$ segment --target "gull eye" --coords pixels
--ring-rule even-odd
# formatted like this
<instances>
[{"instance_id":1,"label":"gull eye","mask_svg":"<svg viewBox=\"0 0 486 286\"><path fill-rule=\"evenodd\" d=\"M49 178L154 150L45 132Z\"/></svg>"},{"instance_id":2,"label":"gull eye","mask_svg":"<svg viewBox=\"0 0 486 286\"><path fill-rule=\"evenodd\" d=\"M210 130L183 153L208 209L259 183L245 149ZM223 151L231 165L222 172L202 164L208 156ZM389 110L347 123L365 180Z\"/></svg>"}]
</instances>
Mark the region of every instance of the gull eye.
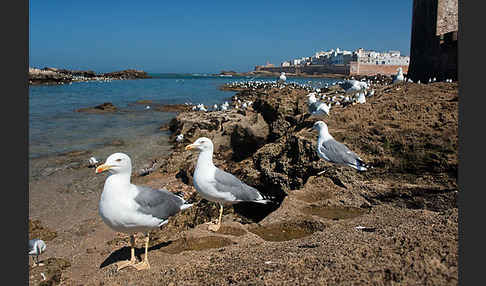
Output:
<instances>
[{"instance_id":1,"label":"gull eye","mask_svg":"<svg viewBox=\"0 0 486 286\"><path fill-rule=\"evenodd\" d=\"M123 160L120 158L118 159L117 159L114 161L120 162Z\"/></svg>"}]
</instances>

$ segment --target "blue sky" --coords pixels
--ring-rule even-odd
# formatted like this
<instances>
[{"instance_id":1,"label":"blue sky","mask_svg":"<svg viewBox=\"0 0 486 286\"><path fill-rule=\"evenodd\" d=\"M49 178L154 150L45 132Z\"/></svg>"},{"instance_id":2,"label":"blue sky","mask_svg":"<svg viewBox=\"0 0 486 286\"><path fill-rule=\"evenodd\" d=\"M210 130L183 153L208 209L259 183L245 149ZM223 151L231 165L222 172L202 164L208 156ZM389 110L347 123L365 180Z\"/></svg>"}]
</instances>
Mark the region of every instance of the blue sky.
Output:
<instances>
[{"instance_id":1,"label":"blue sky","mask_svg":"<svg viewBox=\"0 0 486 286\"><path fill-rule=\"evenodd\" d=\"M150 72L181 72L216 73L222 70L247 71L253 70L255 66L269 62L278 65L284 60L313 55L316 51L337 48L352 50L360 47L379 51L398 50L409 56L412 13L412 0L406 1L87 1L51 1L31 0L29 4L29 66L42 68L46 66L72 69L93 70L97 72L106 72L131 68L141 69Z\"/></svg>"}]
</instances>

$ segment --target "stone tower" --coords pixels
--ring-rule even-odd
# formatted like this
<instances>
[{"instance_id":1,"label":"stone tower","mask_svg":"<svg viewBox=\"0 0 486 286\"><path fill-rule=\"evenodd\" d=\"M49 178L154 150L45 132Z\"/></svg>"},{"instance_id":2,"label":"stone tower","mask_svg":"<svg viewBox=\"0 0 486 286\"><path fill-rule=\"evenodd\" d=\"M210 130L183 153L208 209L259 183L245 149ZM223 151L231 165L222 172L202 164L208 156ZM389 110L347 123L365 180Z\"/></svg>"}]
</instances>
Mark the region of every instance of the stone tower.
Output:
<instances>
[{"instance_id":1,"label":"stone tower","mask_svg":"<svg viewBox=\"0 0 486 286\"><path fill-rule=\"evenodd\" d=\"M413 0L412 26L411 37L410 62L408 73L408 77L416 81L427 82L429 78L435 77L439 80L450 78L457 80L457 56L458 12L458 0Z\"/></svg>"}]
</instances>

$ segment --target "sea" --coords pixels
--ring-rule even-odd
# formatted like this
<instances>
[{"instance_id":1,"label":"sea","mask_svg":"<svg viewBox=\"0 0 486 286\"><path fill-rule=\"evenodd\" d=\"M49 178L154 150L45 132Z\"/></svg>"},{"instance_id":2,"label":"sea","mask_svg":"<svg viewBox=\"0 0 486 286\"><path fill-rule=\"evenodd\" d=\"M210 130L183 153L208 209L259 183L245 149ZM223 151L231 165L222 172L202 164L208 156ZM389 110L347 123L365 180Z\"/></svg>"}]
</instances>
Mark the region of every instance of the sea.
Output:
<instances>
[{"instance_id":1,"label":"sea","mask_svg":"<svg viewBox=\"0 0 486 286\"><path fill-rule=\"evenodd\" d=\"M161 131L160 127L169 122L177 115L172 112L163 112L150 108L150 104L197 104L201 103L208 106L218 105L231 98L235 93L231 91L222 91L218 88L227 83L238 81L275 81L277 78L225 77L203 74L154 74L148 79L76 82L62 85L35 85L29 87L29 159L56 155L76 151L91 150L105 146L115 141L122 142L136 142L143 145L144 138L168 138L168 131ZM327 83L330 84L339 80L331 78L288 78L286 82L293 82L318 88ZM95 106L109 101L116 106L119 111L113 113L95 114L75 111L82 108ZM140 101L151 102L140 105Z\"/></svg>"}]
</instances>

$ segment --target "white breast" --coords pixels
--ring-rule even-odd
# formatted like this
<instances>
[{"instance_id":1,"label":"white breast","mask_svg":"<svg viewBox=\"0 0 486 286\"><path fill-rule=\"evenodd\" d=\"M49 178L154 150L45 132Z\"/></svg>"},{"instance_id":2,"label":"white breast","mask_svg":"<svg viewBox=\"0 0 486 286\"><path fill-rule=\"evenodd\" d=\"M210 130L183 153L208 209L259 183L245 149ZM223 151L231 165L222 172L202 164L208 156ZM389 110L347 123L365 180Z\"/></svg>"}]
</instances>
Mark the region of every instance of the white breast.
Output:
<instances>
[{"instance_id":1,"label":"white breast","mask_svg":"<svg viewBox=\"0 0 486 286\"><path fill-rule=\"evenodd\" d=\"M202 168L196 167L194 174L194 186L201 196L207 200L215 202L224 202L226 203L235 201L234 197L231 193L227 192L219 192L215 187L215 177L214 179L216 167L213 166L209 167Z\"/></svg>"},{"instance_id":2,"label":"white breast","mask_svg":"<svg viewBox=\"0 0 486 286\"><path fill-rule=\"evenodd\" d=\"M110 182L108 177L104 187L99 204L99 213L103 221L111 228L116 231L128 233L139 232L145 232L153 228L161 225L165 221L137 211L138 206L134 199L137 193L133 190L134 186L130 184L130 188L121 188L114 183Z\"/></svg>"}]
</instances>

